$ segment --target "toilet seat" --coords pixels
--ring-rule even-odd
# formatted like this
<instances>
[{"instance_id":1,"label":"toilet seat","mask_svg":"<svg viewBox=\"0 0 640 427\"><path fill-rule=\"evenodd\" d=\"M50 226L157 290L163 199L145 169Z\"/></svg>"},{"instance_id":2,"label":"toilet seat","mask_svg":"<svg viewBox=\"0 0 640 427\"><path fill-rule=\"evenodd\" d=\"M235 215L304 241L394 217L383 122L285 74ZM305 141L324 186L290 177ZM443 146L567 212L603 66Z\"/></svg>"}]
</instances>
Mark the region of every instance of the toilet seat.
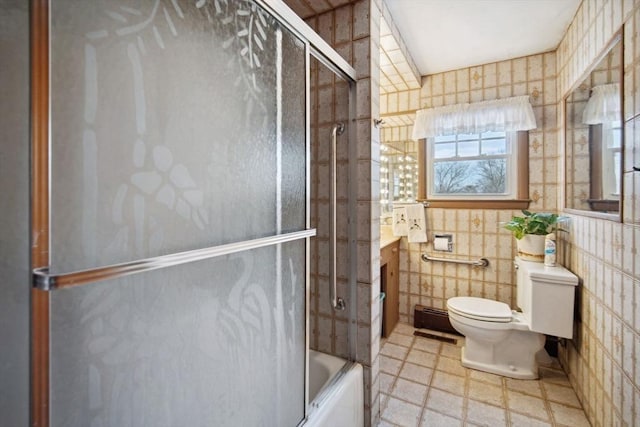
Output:
<instances>
[{"instance_id":1,"label":"toilet seat","mask_svg":"<svg viewBox=\"0 0 640 427\"><path fill-rule=\"evenodd\" d=\"M507 323L511 322L513 318L511 308L506 304L501 302L475 297L454 297L447 300L447 306L448 310L460 316L480 321L489 322Z\"/></svg>"}]
</instances>

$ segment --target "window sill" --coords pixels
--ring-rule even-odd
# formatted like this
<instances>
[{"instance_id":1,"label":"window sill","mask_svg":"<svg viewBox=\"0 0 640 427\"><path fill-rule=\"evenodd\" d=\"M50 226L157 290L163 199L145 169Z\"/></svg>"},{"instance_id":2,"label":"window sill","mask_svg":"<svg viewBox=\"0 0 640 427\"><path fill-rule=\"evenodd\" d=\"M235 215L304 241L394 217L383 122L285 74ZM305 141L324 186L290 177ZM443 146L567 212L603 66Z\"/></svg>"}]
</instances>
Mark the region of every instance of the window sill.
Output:
<instances>
[{"instance_id":1,"label":"window sill","mask_svg":"<svg viewBox=\"0 0 640 427\"><path fill-rule=\"evenodd\" d=\"M517 210L528 209L531 199L513 200L440 200L442 199L434 200L418 200L418 202L428 202L430 208L479 209L510 209Z\"/></svg>"},{"instance_id":2,"label":"window sill","mask_svg":"<svg viewBox=\"0 0 640 427\"><path fill-rule=\"evenodd\" d=\"M600 212L611 213L618 213L620 204L619 200L601 199L587 199L590 206L591 210Z\"/></svg>"}]
</instances>

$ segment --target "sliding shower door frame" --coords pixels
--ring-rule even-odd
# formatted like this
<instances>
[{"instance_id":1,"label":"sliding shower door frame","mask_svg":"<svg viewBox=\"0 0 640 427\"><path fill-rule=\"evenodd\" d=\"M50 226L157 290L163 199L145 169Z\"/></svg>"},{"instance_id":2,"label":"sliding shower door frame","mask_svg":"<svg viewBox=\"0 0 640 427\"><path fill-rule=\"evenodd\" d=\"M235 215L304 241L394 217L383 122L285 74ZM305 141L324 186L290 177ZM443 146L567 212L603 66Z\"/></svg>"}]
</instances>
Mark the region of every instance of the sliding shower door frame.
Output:
<instances>
[{"instance_id":1,"label":"sliding shower door frame","mask_svg":"<svg viewBox=\"0 0 640 427\"><path fill-rule=\"evenodd\" d=\"M50 132L49 61L49 0L31 0L30 9L30 67L31 71L30 82L31 91L30 95L31 149L31 259L32 269L43 268L49 265L50 232L49 209L49 167L50 151L49 136ZM50 399L49 369L50 311L50 293L32 287L31 295L31 426L48 427L50 419L49 405Z\"/></svg>"},{"instance_id":2,"label":"sliding shower door frame","mask_svg":"<svg viewBox=\"0 0 640 427\"><path fill-rule=\"evenodd\" d=\"M42 281L43 270L46 282L47 268L50 264L50 239L51 163L50 29L50 0L30 0L31 88L31 155L32 167L31 236L33 280L31 318L31 426L48 427L50 423L50 295ZM281 1L254 0L257 4L270 13L305 44L306 90L306 131L306 212L305 227L308 235L296 237L305 239L306 256L305 299L306 346L305 365L305 417L309 409L309 318L310 284L309 271L310 231L310 59L311 55L344 79L349 83L349 120L348 133L350 158L356 159L355 136L356 72L348 63L301 19ZM351 259L349 273L349 337L350 359L355 361L357 357L355 314L357 308L356 265L357 254L356 233L356 187L357 165L355 161L349 165L349 251ZM107 271L99 280L103 280L110 277ZM123 273L114 270L114 277Z\"/></svg>"},{"instance_id":3,"label":"sliding shower door frame","mask_svg":"<svg viewBox=\"0 0 640 427\"><path fill-rule=\"evenodd\" d=\"M307 187L309 191L307 195L307 228L310 228L310 172L311 116L310 93L311 89L310 80L310 57L312 56L349 84L349 114L347 130L349 158L353 160L349 162L348 217L349 215L348 230L349 238L348 249L350 261L349 265L348 296L347 307L350 313L348 331L349 361L353 362L357 360L357 255L357 178L358 174L357 163L356 128L357 76L354 68L334 49L286 5L281 1L253 0L278 18L282 24L304 41L307 47L306 62L306 116L307 126L306 130L307 146ZM306 333L305 401L307 415L310 407L309 396L309 368L310 288L310 268L309 257L307 257L306 276ZM307 238L307 254L310 249L310 242Z\"/></svg>"}]
</instances>

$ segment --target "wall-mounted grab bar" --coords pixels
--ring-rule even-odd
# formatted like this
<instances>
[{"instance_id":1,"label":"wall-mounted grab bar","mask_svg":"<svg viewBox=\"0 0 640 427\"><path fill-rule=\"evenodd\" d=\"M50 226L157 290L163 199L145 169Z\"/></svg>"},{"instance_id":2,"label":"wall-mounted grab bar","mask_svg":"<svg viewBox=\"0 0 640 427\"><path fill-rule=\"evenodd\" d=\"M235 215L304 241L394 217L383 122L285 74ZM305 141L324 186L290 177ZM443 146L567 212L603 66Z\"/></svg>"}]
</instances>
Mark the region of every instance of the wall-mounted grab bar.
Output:
<instances>
[{"instance_id":1,"label":"wall-mounted grab bar","mask_svg":"<svg viewBox=\"0 0 640 427\"><path fill-rule=\"evenodd\" d=\"M337 297L337 265L337 233L336 229L337 213L337 135L341 135L345 129L344 123L338 122L332 128L331 152L330 203L330 294L331 304L334 309L339 310L344 310L346 306L345 301L341 298Z\"/></svg>"},{"instance_id":2,"label":"wall-mounted grab bar","mask_svg":"<svg viewBox=\"0 0 640 427\"><path fill-rule=\"evenodd\" d=\"M470 260L466 260L443 258L431 257L426 254L422 254L421 259L426 262L431 261L445 262L459 264L471 265L477 267L489 267L489 260L486 258L481 258L475 261Z\"/></svg>"}]
</instances>

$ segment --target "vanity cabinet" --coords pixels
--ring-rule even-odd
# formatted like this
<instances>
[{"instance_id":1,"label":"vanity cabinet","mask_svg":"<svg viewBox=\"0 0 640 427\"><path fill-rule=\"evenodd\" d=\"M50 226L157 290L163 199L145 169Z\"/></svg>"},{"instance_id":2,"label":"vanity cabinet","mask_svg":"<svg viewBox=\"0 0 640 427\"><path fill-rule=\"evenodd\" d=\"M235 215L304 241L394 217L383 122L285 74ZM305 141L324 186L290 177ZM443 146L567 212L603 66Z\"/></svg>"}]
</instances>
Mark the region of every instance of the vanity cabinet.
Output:
<instances>
[{"instance_id":1,"label":"vanity cabinet","mask_svg":"<svg viewBox=\"0 0 640 427\"><path fill-rule=\"evenodd\" d=\"M387 295L383 301L382 316L383 316L381 333L383 337L387 337L393 330L399 319L399 239L381 248L381 291Z\"/></svg>"}]
</instances>

